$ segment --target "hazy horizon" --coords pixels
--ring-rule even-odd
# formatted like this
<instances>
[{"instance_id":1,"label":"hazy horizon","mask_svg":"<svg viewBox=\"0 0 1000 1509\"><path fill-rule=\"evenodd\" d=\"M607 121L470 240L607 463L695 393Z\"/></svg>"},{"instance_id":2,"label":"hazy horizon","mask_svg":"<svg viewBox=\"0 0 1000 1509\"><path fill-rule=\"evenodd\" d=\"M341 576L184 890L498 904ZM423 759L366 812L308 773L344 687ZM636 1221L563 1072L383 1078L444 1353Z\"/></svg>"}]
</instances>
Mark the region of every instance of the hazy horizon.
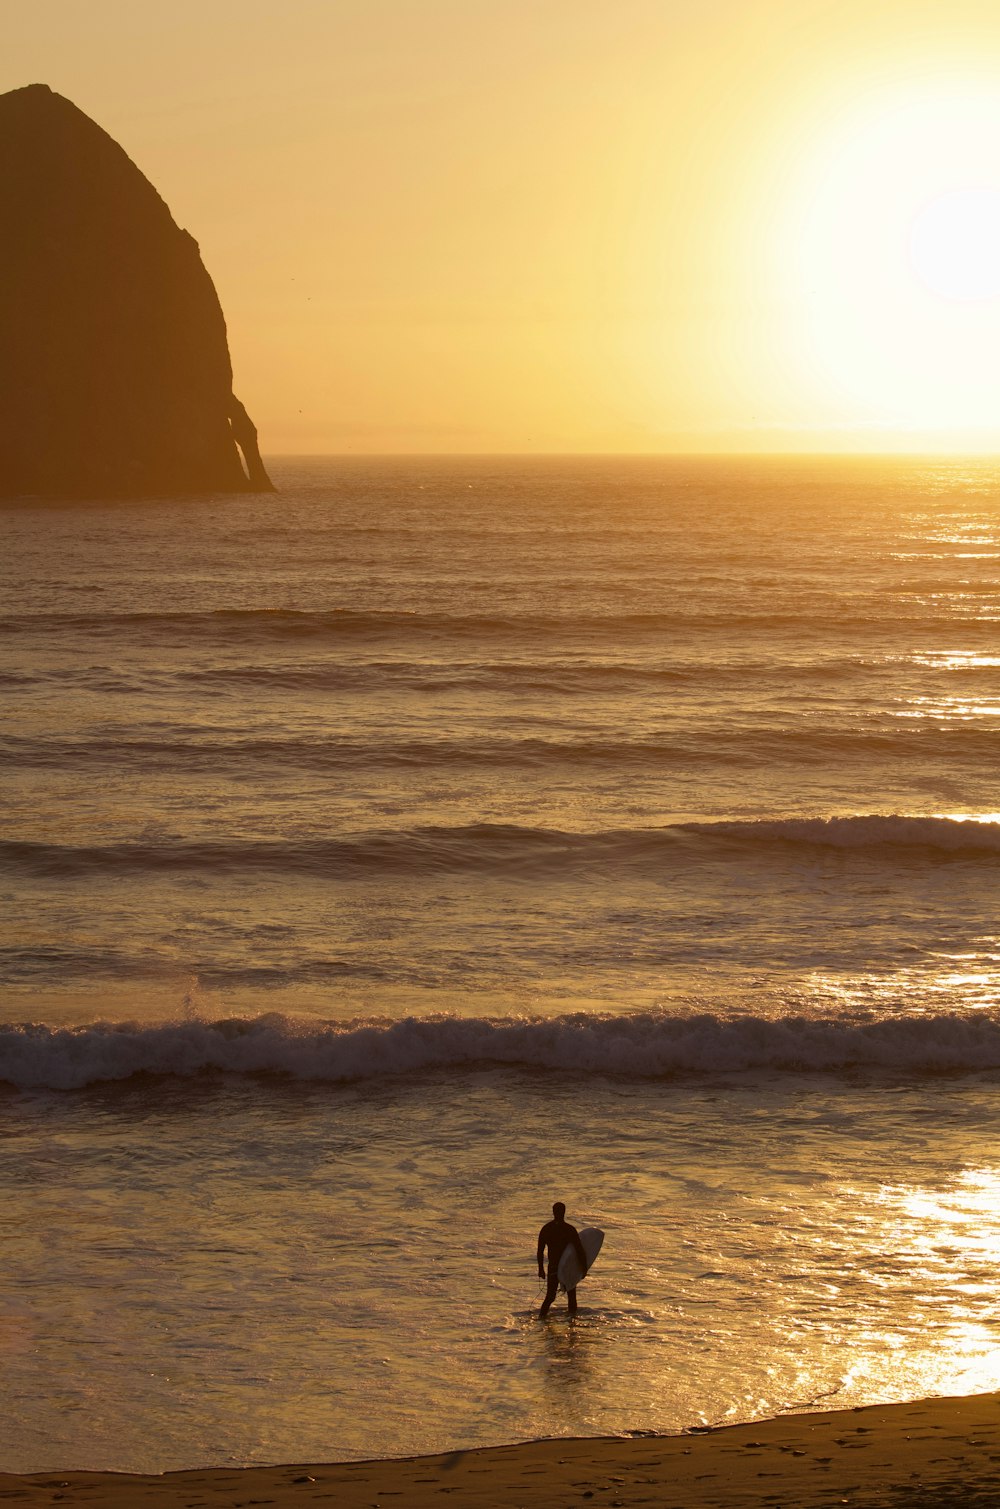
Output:
<instances>
[{"instance_id":1,"label":"hazy horizon","mask_svg":"<svg viewBox=\"0 0 1000 1509\"><path fill-rule=\"evenodd\" d=\"M875 11L855 0L834 8L806 0L633 1L622 8L555 0L547 4L301 0L290 18L265 4L201 6L182 0L167 13L104 0L84 10L53 0L8 20L2 89L43 82L72 100L121 144L199 243L226 313L237 384L269 454L985 454L1000 450L1000 104L994 64L1000 16L978 0L948 6L892 0Z\"/></svg>"},{"instance_id":2,"label":"hazy horizon","mask_svg":"<svg viewBox=\"0 0 1000 1509\"><path fill-rule=\"evenodd\" d=\"M603 450L471 450L411 451L281 450L269 449L268 454L275 459L302 457L377 459L389 457L423 457L428 459L466 456L472 458L507 457L514 458L612 458L713 459L728 460L751 459L757 463L772 460L828 460L832 461L871 460L932 461L937 459L953 461L965 459L987 461L1000 455L1000 443L997 450L968 451L924 450L920 451L860 450L853 451L819 450L746 451L730 450L639 450L625 451Z\"/></svg>"}]
</instances>

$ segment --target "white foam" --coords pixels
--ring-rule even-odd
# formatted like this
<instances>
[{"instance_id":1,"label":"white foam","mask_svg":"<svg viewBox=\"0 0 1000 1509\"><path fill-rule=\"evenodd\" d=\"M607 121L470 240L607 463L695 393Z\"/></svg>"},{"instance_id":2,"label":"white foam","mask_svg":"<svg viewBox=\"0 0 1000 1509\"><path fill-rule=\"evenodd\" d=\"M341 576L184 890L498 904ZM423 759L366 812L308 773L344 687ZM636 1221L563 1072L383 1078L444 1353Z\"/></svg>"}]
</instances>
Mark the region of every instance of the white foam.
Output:
<instances>
[{"instance_id":1,"label":"white foam","mask_svg":"<svg viewBox=\"0 0 1000 1509\"><path fill-rule=\"evenodd\" d=\"M1000 852L1000 822L945 816L911 816L896 814L871 814L820 818L732 821L682 825L689 830L716 837L728 837L742 840L816 844L841 848L919 848L957 852L979 851Z\"/></svg>"},{"instance_id":2,"label":"white foam","mask_svg":"<svg viewBox=\"0 0 1000 1509\"><path fill-rule=\"evenodd\" d=\"M0 1028L0 1080L15 1086L69 1090L143 1074L189 1077L213 1071L235 1074L276 1074L298 1079L336 1082L375 1079L433 1069L461 1070L480 1065L503 1065L644 1078L717 1072L878 1070L906 1074L1000 1069L1000 1015L979 1012L890 1018L722 1017L711 1014L679 1016L665 1013L502 1020L450 1017L322 1025L275 1015L210 1022L199 1020L156 1024L100 1023L73 1029L31 1024Z\"/></svg>"}]
</instances>

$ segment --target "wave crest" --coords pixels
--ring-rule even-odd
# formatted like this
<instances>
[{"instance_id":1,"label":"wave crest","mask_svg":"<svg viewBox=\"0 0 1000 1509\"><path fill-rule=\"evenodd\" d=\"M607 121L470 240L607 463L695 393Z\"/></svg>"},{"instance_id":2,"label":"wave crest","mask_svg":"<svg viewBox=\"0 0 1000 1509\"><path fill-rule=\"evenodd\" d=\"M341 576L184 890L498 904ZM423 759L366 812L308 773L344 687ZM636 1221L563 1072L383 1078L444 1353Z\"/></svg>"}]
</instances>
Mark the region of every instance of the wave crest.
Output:
<instances>
[{"instance_id":1,"label":"wave crest","mask_svg":"<svg viewBox=\"0 0 1000 1509\"><path fill-rule=\"evenodd\" d=\"M921 816L870 814L814 818L716 822L682 825L689 832L753 843L807 844L846 849L921 849L954 853L1000 853L1000 822L969 817Z\"/></svg>"},{"instance_id":2,"label":"wave crest","mask_svg":"<svg viewBox=\"0 0 1000 1509\"><path fill-rule=\"evenodd\" d=\"M732 855L780 865L804 847L853 851L869 859L918 858L929 864L964 858L991 865L1000 853L1000 822L953 818L871 815L822 818L727 821L667 825L657 828L578 832L495 823L374 831L351 837L286 840L136 840L114 844L75 846L0 839L0 866L40 877L92 877L150 872L307 874L332 879L381 870L412 874L449 873L560 874L610 866L655 874L698 859L727 861Z\"/></svg>"},{"instance_id":3,"label":"wave crest","mask_svg":"<svg viewBox=\"0 0 1000 1509\"><path fill-rule=\"evenodd\" d=\"M144 1075L191 1077L213 1072L242 1075L275 1075L305 1081L347 1082L382 1079L427 1071L503 1066L644 1079L717 1073L877 1071L905 1075L1000 1070L1000 1014L978 1013L874 1019L684 1015L657 1013L604 1016L578 1014L550 1019L431 1018L322 1024L275 1015L207 1021L198 1019L156 1024L102 1023L68 1029L32 1024L0 1027L0 1081L16 1087L67 1090Z\"/></svg>"}]
</instances>

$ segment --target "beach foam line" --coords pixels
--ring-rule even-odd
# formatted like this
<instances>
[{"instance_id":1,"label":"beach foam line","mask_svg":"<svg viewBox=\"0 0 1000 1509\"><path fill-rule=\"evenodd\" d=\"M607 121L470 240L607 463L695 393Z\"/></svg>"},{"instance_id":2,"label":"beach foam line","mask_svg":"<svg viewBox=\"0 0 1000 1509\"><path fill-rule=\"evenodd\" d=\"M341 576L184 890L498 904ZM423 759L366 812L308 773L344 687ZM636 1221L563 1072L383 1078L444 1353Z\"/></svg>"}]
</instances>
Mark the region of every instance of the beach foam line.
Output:
<instances>
[{"instance_id":1,"label":"beach foam line","mask_svg":"<svg viewBox=\"0 0 1000 1509\"><path fill-rule=\"evenodd\" d=\"M759 1072L868 1072L904 1076L986 1071L1000 1069L1000 1015L992 1010L875 1018L690 1014L651 1012L617 1015L578 1014L549 1018L430 1017L328 1024L274 1014L209 1021L198 1018L152 1024L108 1021L70 1028L31 1023L0 1026L0 1081L16 1087L72 1090L142 1074L188 1078L211 1072L245 1075L274 1075L309 1081L354 1082L431 1071L465 1072L480 1068L509 1067L635 1078Z\"/></svg>"},{"instance_id":2,"label":"beach foam line","mask_svg":"<svg viewBox=\"0 0 1000 1509\"><path fill-rule=\"evenodd\" d=\"M995 1509L1000 1500L1000 1393L796 1415L675 1436L560 1439L402 1459L229 1469L209 1468L155 1475L55 1471L25 1476L0 1475L0 1495L28 1507L52 1504L56 1498L69 1509L180 1509L196 1503L203 1509L230 1509L233 1504L268 1503L275 1509L297 1509L322 1501L346 1509L386 1509L395 1502L413 1509L450 1504L459 1509L551 1509L552 1505L608 1506L612 1509L818 1509L845 1503L855 1509L944 1509L950 1505Z\"/></svg>"}]
</instances>

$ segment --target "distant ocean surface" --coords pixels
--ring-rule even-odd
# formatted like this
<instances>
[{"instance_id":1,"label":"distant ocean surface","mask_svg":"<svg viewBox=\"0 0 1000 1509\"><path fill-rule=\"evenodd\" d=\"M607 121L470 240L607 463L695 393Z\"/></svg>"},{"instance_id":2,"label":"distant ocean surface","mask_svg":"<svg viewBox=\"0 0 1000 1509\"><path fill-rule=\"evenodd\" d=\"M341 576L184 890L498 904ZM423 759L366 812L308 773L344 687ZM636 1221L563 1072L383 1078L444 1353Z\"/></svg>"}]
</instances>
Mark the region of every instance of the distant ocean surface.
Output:
<instances>
[{"instance_id":1,"label":"distant ocean surface","mask_svg":"<svg viewBox=\"0 0 1000 1509\"><path fill-rule=\"evenodd\" d=\"M4 815L0 838L0 1225L3 1470L170 1467L410 1453L553 1435L669 1430L793 1409L1000 1387L1000 724L1000 467L989 461L631 458L275 460L278 496L69 503L26 500L0 507L0 670ZM574 1323L536 1324L535 1237L554 1199L608 1235Z\"/></svg>"}]
</instances>

